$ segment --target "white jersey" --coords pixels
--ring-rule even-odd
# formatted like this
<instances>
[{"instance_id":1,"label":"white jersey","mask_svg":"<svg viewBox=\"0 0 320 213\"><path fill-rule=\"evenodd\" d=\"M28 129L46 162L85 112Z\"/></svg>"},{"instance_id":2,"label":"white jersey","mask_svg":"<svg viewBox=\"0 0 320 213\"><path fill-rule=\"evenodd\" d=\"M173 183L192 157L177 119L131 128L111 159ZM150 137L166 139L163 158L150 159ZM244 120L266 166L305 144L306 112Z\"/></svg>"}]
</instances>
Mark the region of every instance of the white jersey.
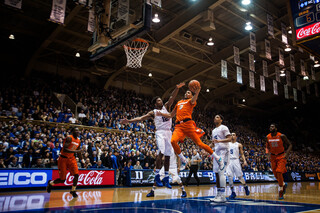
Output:
<instances>
[{"instance_id":1,"label":"white jersey","mask_svg":"<svg viewBox=\"0 0 320 213\"><path fill-rule=\"evenodd\" d=\"M227 136L230 135L230 132L227 126L223 125L220 125L220 126L212 130L212 139L218 139L216 140L226 139ZM215 143L215 149L216 151L223 150L228 150L229 148L229 143Z\"/></svg>"},{"instance_id":2,"label":"white jersey","mask_svg":"<svg viewBox=\"0 0 320 213\"><path fill-rule=\"evenodd\" d=\"M239 161L239 144L240 143L236 142L235 143L229 142L229 150L230 158L231 160L238 159Z\"/></svg>"},{"instance_id":3,"label":"white jersey","mask_svg":"<svg viewBox=\"0 0 320 213\"><path fill-rule=\"evenodd\" d=\"M156 116L156 112L159 111L162 113L168 113L168 112L165 106L163 106L161 110L154 109L154 113L155 115L154 119L156 130L171 130L172 124L172 120L171 118L167 118L160 116Z\"/></svg>"}]
</instances>

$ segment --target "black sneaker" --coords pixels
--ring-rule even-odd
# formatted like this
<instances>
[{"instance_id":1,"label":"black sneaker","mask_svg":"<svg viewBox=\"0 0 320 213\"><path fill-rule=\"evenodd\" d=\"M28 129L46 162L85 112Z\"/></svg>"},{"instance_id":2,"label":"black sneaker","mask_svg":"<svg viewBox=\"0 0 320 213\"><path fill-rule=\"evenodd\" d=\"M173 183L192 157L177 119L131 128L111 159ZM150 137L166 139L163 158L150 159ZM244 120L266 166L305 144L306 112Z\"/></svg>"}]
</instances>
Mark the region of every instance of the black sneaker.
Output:
<instances>
[{"instance_id":1,"label":"black sneaker","mask_svg":"<svg viewBox=\"0 0 320 213\"><path fill-rule=\"evenodd\" d=\"M76 192L77 191L70 191L70 194L74 197L72 198L77 198L78 196Z\"/></svg>"},{"instance_id":2,"label":"black sneaker","mask_svg":"<svg viewBox=\"0 0 320 213\"><path fill-rule=\"evenodd\" d=\"M52 186L50 183L51 181L50 179L47 184L46 190L49 194L51 192Z\"/></svg>"}]
</instances>

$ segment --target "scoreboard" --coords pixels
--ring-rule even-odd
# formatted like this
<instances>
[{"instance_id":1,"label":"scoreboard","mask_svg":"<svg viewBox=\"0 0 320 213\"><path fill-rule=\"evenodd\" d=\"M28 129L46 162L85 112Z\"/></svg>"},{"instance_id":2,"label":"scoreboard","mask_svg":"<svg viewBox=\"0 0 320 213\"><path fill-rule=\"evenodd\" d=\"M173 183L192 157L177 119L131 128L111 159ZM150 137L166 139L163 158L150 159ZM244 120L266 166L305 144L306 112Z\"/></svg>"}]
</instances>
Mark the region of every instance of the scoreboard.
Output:
<instances>
[{"instance_id":1,"label":"scoreboard","mask_svg":"<svg viewBox=\"0 0 320 213\"><path fill-rule=\"evenodd\" d=\"M290 2L291 15L292 17L295 34L295 38L297 42L305 40L308 40L315 37L316 35L320 36L320 0L289 0Z\"/></svg>"}]
</instances>

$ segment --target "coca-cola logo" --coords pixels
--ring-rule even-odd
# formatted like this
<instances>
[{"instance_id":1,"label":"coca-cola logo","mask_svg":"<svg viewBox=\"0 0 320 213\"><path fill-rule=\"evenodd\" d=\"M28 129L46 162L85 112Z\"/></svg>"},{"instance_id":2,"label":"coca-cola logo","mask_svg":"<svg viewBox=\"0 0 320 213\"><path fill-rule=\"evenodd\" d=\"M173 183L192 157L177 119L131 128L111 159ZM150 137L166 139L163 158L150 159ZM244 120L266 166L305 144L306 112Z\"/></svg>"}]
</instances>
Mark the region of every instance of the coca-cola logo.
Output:
<instances>
[{"instance_id":1,"label":"coca-cola logo","mask_svg":"<svg viewBox=\"0 0 320 213\"><path fill-rule=\"evenodd\" d=\"M103 180L102 174L104 174L104 171L100 171L92 170L85 174L79 174L78 184L76 185L101 185L101 184ZM68 172L66 178L65 185L72 185L73 183L74 176L71 176L70 172Z\"/></svg>"},{"instance_id":2,"label":"coca-cola logo","mask_svg":"<svg viewBox=\"0 0 320 213\"><path fill-rule=\"evenodd\" d=\"M297 40L300 39L313 35L320 33L320 22L319 22L317 23L316 23L312 25L305 27L302 28L296 31Z\"/></svg>"}]
</instances>

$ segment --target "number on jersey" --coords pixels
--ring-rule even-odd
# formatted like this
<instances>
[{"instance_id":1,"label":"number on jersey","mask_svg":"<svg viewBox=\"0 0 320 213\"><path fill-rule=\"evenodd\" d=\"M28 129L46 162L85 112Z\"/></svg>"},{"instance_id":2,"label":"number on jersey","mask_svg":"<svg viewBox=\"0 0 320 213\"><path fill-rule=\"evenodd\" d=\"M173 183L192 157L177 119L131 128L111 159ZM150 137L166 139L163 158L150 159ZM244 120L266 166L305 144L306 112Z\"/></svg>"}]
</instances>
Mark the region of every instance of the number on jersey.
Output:
<instances>
[{"instance_id":1,"label":"number on jersey","mask_svg":"<svg viewBox=\"0 0 320 213\"><path fill-rule=\"evenodd\" d=\"M163 117L162 118L163 122L165 122L169 121L169 118Z\"/></svg>"}]
</instances>

